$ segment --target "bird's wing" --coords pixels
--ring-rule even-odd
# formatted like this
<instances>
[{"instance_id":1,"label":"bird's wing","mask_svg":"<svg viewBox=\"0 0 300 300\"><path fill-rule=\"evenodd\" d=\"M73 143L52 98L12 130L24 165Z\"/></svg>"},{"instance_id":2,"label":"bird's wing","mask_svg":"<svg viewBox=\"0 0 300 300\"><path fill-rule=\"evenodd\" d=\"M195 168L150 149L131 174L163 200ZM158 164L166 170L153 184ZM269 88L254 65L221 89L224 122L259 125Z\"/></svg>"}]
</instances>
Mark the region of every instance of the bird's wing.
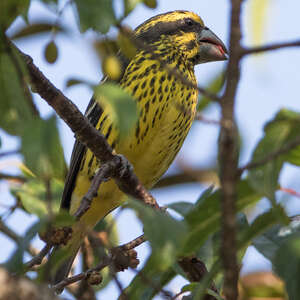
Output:
<instances>
[{"instance_id":1,"label":"bird's wing","mask_svg":"<svg viewBox=\"0 0 300 300\"><path fill-rule=\"evenodd\" d=\"M61 208L69 210L70 206L72 193L73 192L77 176L82 160L87 149L87 147L78 140L76 140L73 149L71 157L70 165L68 173L65 180L64 190L63 192L61 204ZM93 97L90 101L85 114L91 124L95 127L103 111L101 107L97 103L96 105L95 101Z\"/></svg>"},{"instance_id":2,"label":"bird's wing","mask_svg":"<svg viewBox=\"0 0 300 300\"><path fill-rule=\"evenodd\" d=\"M62 195L61 208L69 210L71 202L71 198L75 185L76 180L81 164L83 158L86 152L87 147L78 140L76 140L72 152L69 170L65 180L64 190ZM93 97L90 101L85 113L85 115L88 119L91 124L95 127L96 126L101 115L103 110ZM119 78L121 79L130 61L119 52L118 56L120 60L122 69L122 76ZM106 77L100 82L100 84L104 82L108 81Z\"/></svg>"}]
</instances>

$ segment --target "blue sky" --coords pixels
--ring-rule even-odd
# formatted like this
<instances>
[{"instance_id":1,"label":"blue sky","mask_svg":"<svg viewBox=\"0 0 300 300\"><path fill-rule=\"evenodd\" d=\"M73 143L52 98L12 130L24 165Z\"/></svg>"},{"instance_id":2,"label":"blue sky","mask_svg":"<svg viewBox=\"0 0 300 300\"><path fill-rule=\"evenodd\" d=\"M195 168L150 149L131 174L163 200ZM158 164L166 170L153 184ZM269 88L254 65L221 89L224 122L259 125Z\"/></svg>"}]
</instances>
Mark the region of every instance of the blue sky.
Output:
<instances>
[{"instance_id":1,"label":"blue sky","mask_svg":"<svg viewBox=\"0 0 300 300\"><path fill-rule=\"evenodd\" d=\"M300 53L299 48L275 51L258 57L248 57L243 60L241 66L241 80L238 90L236 106L236 118L243 137L245 147L241 157L241 163L247 162L258 140L262 136L264 123L273 118L276 112L282 108L289 108L300 112ZM69 97L83 112L93 92L83 85L65 90L65 81L71 77L78 77L97 83L102 76L100 64L93 50L92 42L95 35L89 32L82 36L78 32L72 10L69 6L65 11L61 19L72 31L72 38L60 35L55 38L60 50L58 61L53 66L46 63L43 57L43 48L49 40L49 36L44 35L28 40L19 40L18 44L22 50L31 55L36 63L49 79ZM181 1L177 0L173 1L161 0L156 10L149 9L141 4L124 22L134 28L146 19L159 13L177 9L191 10L197 13L203 18L206 25L211 29L228 45L229 25L229 9L228 0L198 1L200 0ZM299 18L300 4L299 0L274 0L270 2L264 35L264 43L294 40L300 37L300 22ZM218 132L217 126L195 123L179 155L180 160L193 167L207 166L216 159L216 147ZM205 187L198 184L192 184L170 190L155 190L154 194L162 205L175 201L185 200L195 201ZM141 233L141 228L137 225L134 215L130 212L124 212L119 219L121 243L127 241ZM226 65L222 62L216 62L195 67L199 85L203 86L219 72ZM265 269L270 267L269 263L260 256L252 248L247 253L244 261L243 272ZM283 187L292 188L300 192L297 180L300 174L299 169L286 165L280 177L280 182ZM22 233L34 219L23 213L19 212L8 219L8 223L18 232ZM250 1L245 1L242 16L243 42L246 46L251 44L251 35L249 23ZM73 134L60 120L59 127L67 161L69 160L73 144ZM45 9L37 0L32 6L30 12L30 19L37 20L46 17L53 18L53 14ZM298 199L278 193L278 198L285 202L289 214L293 215L299 213L300 207ZM0 263L4 260L11 251L13 245L0 234L0 242L2 246L0 250ZM15 138L9 137L0 131L4 150L12 149L19 143ZM12 201L7 192L7 187L3 181L0 185L0 204L8 204ZM44 117L52 112L47 104L35 96L36 102ZM205 115L207 118L218 119L220 115L218 107L214 105ZM116 298L117 290L113 285L104 290L103 299L107 297ZM130 272L126 272L119 275L125 285L131 279ZM147 255L147 246L143 245L138 250L141 259ZM178 287L182 282L180 278L171 284L171 289L178 291ZM258 212L268 205L267 201L262 201L258 206ZM122 1L118 0L114 3L119 10ZM0 170L3 170L4 161L0 161ZM10 164L5 170L13 171ZM19 20L14 26L18 26L23 21ZM170 171L176 171L176 163ZM18 160L17 156L9 160Z\"/></svg>"}]
</instances>

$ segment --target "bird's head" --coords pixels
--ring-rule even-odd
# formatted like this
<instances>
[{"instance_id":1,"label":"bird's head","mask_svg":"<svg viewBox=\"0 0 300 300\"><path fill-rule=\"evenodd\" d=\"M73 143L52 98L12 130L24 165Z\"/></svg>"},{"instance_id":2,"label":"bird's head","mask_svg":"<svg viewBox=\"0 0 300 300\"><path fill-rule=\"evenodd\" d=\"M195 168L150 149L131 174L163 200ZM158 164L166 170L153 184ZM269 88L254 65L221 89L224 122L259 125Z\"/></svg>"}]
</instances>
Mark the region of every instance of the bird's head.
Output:
<instances>
[{"instance_id":1,"label":"bird's head","mask_svg":"<svg viewBox=\"0 0 300 300\"><path fill-rule=\"evenodd\" d=\"M159 46L168 41L168 45L170 45L178 51L188 60L194 65L212 61L219 61L227 59L227 51L225 46L221 40L210 30L205 25L201 18L196 14L192 12L179 10L181 11L173 11L155 16L149 19L136 28L135 32L136 36L142 40L147 44L151 44Z\"/></svg>"}]
</instances>

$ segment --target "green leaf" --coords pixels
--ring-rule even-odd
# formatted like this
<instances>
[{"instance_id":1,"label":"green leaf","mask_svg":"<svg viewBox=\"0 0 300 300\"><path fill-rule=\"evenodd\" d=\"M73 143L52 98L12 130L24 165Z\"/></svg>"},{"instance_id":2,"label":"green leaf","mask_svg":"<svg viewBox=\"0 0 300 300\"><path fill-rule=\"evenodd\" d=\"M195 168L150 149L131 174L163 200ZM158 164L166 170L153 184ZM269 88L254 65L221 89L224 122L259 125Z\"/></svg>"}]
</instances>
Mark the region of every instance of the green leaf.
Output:
<instances>
[{"instance_id":1,"label":"green leaf","mask_svg":"<svg viewBox=\"0 0 300 300\"><path fill-rule=\"evenodd\" d=\"M212 195L214 188L214 186L212 185L209 187L205 190L204 190L198 199L195 204L196 206L200 205L206 201L208 197Z\"/></svg>"},{"instance_id":2,"label":"green leaf","mask_svg":"<svg viewBox=\"0 0 300 300\"><path fill-rule=\"evenodd\" d=\"M108 32L110 26L114 24L116 20L111 0L73 0L76 4L79 17L80 28L83 33L89 29L93 29L99 31L104 34Z\"/></svg>"},{"instance_id":3,"label":"green leaf","mask_svg":"<svg viewBox=\"0 0 300 300\"><path fill-rule=\"evenodd\" d=\"M3 29L7 29L16 18L16 17L20 15L28 10L30 4L30 0L21 0L23 1L17 0L1 0L0 3L0 26L1 30Z\"/></svg>"},{"instance_id":4,"label":"green leaf","mask_svg":"<svg viewBox=\"0 0 300 300\"><path fill-rule=\"evenodd\" d=\"M189 231L182 254L187 255L188 253L192 253L198 249L203 245L210 235L214 233L219 230L221 214L220 200L221 194L220 189L208 196L202 197L201 201L198 201L198 205L192 210L187 214L185 219L189 226ZM247 207L249 205L253 205L263 196L250 187L249 183L245 179L239 183L237 190L238 194L237 205L237 210L240 211Z\"/></svg>"},{"instance_id":5,"label":"green leaf","mask_svg":"<svg viewBox=\"0 0 300 300\"><path fill-rule=\"evenodd\" d=\"M40 178L47 180L53 178L64 179L66 165L64 160L63 151L60 141L56 123L56 116L52 116L45 120L41 119L36 119L23 125L24 127L24 133L22 136L22 141L21 152L24 156L25 164L32 172Z\"/></svg>"},{"instance_id":6,"label":"green leaf","mask_svg":"<svg viewBox=\"0 0 300 300\"><path fill-rule=\"evenodd\" d=\"M53 211L55 214L52 220L51 221L51 225L52 225L57 228L62 227L71 227L74 223L76 221L74 216L69 213L68 211L61 209L60 208L60 204L61 196L63 188L63 184L62 184L59 191L59 195L60 197L56 199L54 199L54 207ZM58 206L59 204L59 208Z\"/></svg>"},{"instance_id":7,"label":"green leaf","mask_svg":"<svg viewBox=\"0 0 300 300\"><path fill-rule=\"evenodd\" d=\"M39 283L47 281L49 283L49 278L54 278L55 274L65 261L66 262L70 257L70 249L67 247L54 247L54 249L51 254L47 263L39 267L38 272L37 282Z\"/></svg>"},{"instance_id":8,"label":"green leaf","mask_svg":"<svg viewBox=\"0 0 300 300\"><path fill-rule=\"evenodd\" d=\"M194 206L195 205L189 202L182 201L180 202L175 202L168 205L166 206L169 208L182 215L183 216L187 215Z\"/></svg>"},{"instance_id":9,"label":"green leaf","mask_svg":"<svg viewBox=\"0 0 300 300\"><path fill-rule=\"evenodd\" d=\"M145 300L149 300L153 299L155 295L159 293L159 287L163 287L167 284L177 275L174 269L170 268L162 272L158 266L156 258L154 260L152 254L148 259L145 265L133 279L129 285L125 290L126 294L130 300L138 300L142 299ZM150 284L143 278L149 278L152 284ZM140 275L142 273L144 277Z\"/></svg>"},{"instance_id":10,"label":"green leaf","mask_svg":"<svg viewBox=\"0 0 300 300\"><path fill-rule=\"evenodd\" d=\"M250 242L256 237L263 233L269 228L280 221L279 219L278 221L278 211L276 210L281 210L284 215L284 211L282 207L278 206L279 207L273 208L269 211L258 216L248 228L242 232L239 238L239 249L243 248L248 247Z\"/></svg>"},{"instance_id":11,"label":"green leaf","mask_svg":"<svg viewBox=\"0 0 300 300\"><path fill-rule=\"evenodd\" d=\"M208 289L207 292L207 294L212 296L217 300L225 300L225 299L212 290L210 289Z\"/></svg>"},{"instance_id":12,"label":"green leaf","mask_svg":"<svg viewBox=\"0 0 300 300\"><path fill-rule=\"evenodd\" d=\"M98 85L95 89L95 97L99 104L109 108L111 112L110 117L114 125L118 126L120 133L120 137L127 136L133 128L136 123L138 119L137 107L135 102L130 95L116 84L112 83L103 83L105 84Z\"/></svg>"},{"instance_id":13,"label":"green leaf","mask_svg":"<svg viewBox=\"0 0 300 300\"><path fill-rule=\"evenodd\" d=\"M86 85L91 86L93 85L89 82L85 80L77 78L69 78L66 83L65 86L66 88L73 87L75 85L85 84Z\"/></svg>"},{"instance_id":14,"label":"green leaf","mask_svg":"<svg viewBox=\"0 0 300 300\"><path fill-rule=\"evenodd\" d=\"M199 283L194 282L186 285L185 285L181 288L181 292L185 292L192 291L195 289L198 284Z\"/></svg>"},{"instance_id":15,"label":"green leaf","mask_svg":"<svg viewBox=\"0 0 300 300\"><path fill-rule=\"evenodd\" d=\"M214 188L214 186L210 186L204 191L203 191L201 195L195 204L188 202L183 201L179 202L175 202L168 205L166 206L171 209L172 209L183 216L184 216L188 215L195 206L199 205L206 200L206 198L210 196L211 195Z\"/></svg>"},{"instance_id":16,"label":"green leaf","mask_svg":"<svg viewBox=\"0 0 300 300\"><path fill-rule=\"evenodd\" d=\"M173 218L169 215L160 211L155 210L142 204L139 202L131 200L129 205L134 208L137 212L138 216L143 223L144 227L144 231L146 238L150 241L152 249L153 260L157 260L157 266L163 271L168 269L175 261L176 257L179 253L180 249L183 245L187 232L187 227L184 221L179 221Z\"/></svg>"},{"instance_id":17,"label":"green leaf","mask_svg":"<svg viewBox=\"0 0 300 300\"><path fill-rule=\"evenodd\" d=\"M34 36L38 34L56 32L64 32L67 30L58 24L54 24L49 21L48 23L46 22L36 23L25 25L26 26L20 28L10 36L10 39L14 40L15 39Z\"/></svg>"},{"instance_id":18,"label":"green leaf","mask_svg":"<svg viewBox=\"0 0 300 300\"><path fill-rule=\"evenodd\" d=\"M253 153L251 163L259 161L267 157L272 153L279 150L287 143L299 136L300 114L295 112L283 109L278 112L274 119L267 124L264 129L265 134L263 138L261 139ZM289 152L284 155L278 156L270 161L260 166L249 171L249 180L253 188L267 197L275 204L275 192L278 188L278 178L284 162L289 160Z\"/></svg>"},{"instance_id":19,"label":"green leaf","mask_svg":"<svg viewBox=\"0 0 300 300\"><path fill-rule=\"evenodd\" d=\"M300 146L298 146L296 147L289 152L289 153L285 155L286 161L294 165L299 166L300 166Z\"/></svg>"},{"instance_id":20,"label":"green leaf","mask_svg":"<svg viewBox=\"0 0 300 300\"><path fill-rule=\"evenodd\" d=\"M278 213L275 209L271 209L270 211L266 213L259 216L251 225L245 224L246 220L244 216L240 216L238 219L239 230L238 241L238 255L241 260L242 258L247 246L251 243L252 239L263 232L278 221ZM218 256L210 269L211 271L207 273L201 281L201 282L196 284L196 286L192 286L194 293L194 299L198 299L205 294L212 280L220 273L221 269L221 261ZM278 207L279 210L283 208Z\"/></svg>"},{"instance_id":21,"label":"green leaf","mask_svg":"<svg viewBox=\"0 0 300 300\"><path fill-rule=\"evenodd\" d=\"M224 72L220 72L222 73L217 74L208 84L206 88L209 92L217 94L218 93L219 93L224 85L225 82L224 77ZM206 108L212 103L213 103L210 98L203 95L198 102L197 111L202 111Z\"/></svg>"},{"instance_id":22,"label":"green leaf","mask_svg":"<svg viewBox=\"0 0 300 300\"><path fill-rule=\"evenodd\" d=\"M33 179L25 183L19 188L13 191L19 196L23 206L28 213L34 214L41 218L49 215L49 210L47 202L46 193L46 188L44 183L37 179ZM61 195L63 190L63 182L53 179L50 184L51 190L51 208L54 213L58 213L60 206ZM57 222L60 224L62 223L62 219L64 219L65 213L62 212L57 218Z\"/></svg>"},{"instance_id":23,"label":"green leaf","mask_svg":"<svg viewBox=\"0 0 300 300\"><path fill-rule=\"evenodd\" d=\"M58 57L58 49L56 43L54 41L50 41L46 46L44 52L44 56L47 62L51 64L55 63Z\"/></svg>"},{"instance_id":24,"label":"green leaf","mask_svg":"<svg viewBox=\"0 0 300 300\"><path fill-rule=\"evenodd\" d=\"M0 91L1 89L0 98L0 127L10 134L15 135L21 135L23 131L24 125L32 119L33 114L30 106L33 101L30 93L24 81L27 74L25 66L18 53L8 46L6 41L0 39ZM25 96L25 91L27 92Z\"/></svg>"},{"instance_id":25,"label":"green leaf","mask_svg":"<svg viewBox=\"0 0 300 300\"><path fill-rule=\"evenodd\" d=\"M117 226L116 221L111 214L108 214L107 216L98 222L94 229L94 231L99 232L107 232L108 236L108 242L110 247L115 246L117 246L119 243L119 237L118 230Z\"/></svg>"},{"instance_id":26,"label":"green leaf","mask_svg":"<svg viewBox=\"0 0 300 300\"><path fill-rule=\"evenodd\" d=\"M157 7L157 1L155 0L143 0L143 3L148 7L153 9Z\"/></svg>"},{"instance_id":27,"label":"green leaf","mask_svg":"<svg viewBox=\"0 0 300 300\"><path fill-rule=\"evenodd\" d=\"M253 244L259 252L271 261L274 261L277 252L283 244L285 244L287 240L291 238L291 237L300 233L300 221L296 219L290 222L289 226L283 226L278 224L273 226L268 230L261 235L257 237L253 240Z\"/></svg>"},{"instance_id":28,"label":"green leaf","mask_svg":"<svg viewBox=\"0 0 300 300\"><path fill-rule=\"evenodd\" d=\"M274 268L276 272L285 282L286 288L288 295L289 300L299 300L300 290L299 280L300 276L300 235L299 233L296 235L294 235L285 242L276 253L273 263Z\"/></svg>"},{"instance_id":29,"label":"green leaf","mask_svg":"<svg viewBox=\"0 0 300 300\"><path fill-rule=\"evenodd\" d=\"M142 0L125 0L123 1L124 3L124 16L127 16L136 6L138 4L144 1Z\"/></svg>"}]
</instances>

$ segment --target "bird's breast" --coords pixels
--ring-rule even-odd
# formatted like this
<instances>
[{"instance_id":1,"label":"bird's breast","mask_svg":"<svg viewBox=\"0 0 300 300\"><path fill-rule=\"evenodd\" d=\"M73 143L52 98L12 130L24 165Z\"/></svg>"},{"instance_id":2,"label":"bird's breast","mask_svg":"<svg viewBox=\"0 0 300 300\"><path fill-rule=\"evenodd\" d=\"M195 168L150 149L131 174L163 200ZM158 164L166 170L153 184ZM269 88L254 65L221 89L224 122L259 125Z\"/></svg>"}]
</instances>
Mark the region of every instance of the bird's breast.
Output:
<instances>
[{"instance_id":1,"label":"bird's breast","mask_svg":"<svg viewBox=\"0 0 300 300\"><path fill-rule=\"evenodd\" d=\"M196 89L182 83L180 79L173 76L168 71L161 68L157 62L150 61L142 68L136 70L127 74L122 84L127 91L131 93L137 104L139 112L138 122L129 137L120 142L116 150L126 156L133 165L137 175L143 183L148 187L153 186L169 167L182 145L190 128L195 115L198 93ZM195 83L194 72L185 72L185 77ZM145 73L147 73L147 76L140 76ZM136 78L141 79L136 82Z\"/></svg>"}]
</instances>

